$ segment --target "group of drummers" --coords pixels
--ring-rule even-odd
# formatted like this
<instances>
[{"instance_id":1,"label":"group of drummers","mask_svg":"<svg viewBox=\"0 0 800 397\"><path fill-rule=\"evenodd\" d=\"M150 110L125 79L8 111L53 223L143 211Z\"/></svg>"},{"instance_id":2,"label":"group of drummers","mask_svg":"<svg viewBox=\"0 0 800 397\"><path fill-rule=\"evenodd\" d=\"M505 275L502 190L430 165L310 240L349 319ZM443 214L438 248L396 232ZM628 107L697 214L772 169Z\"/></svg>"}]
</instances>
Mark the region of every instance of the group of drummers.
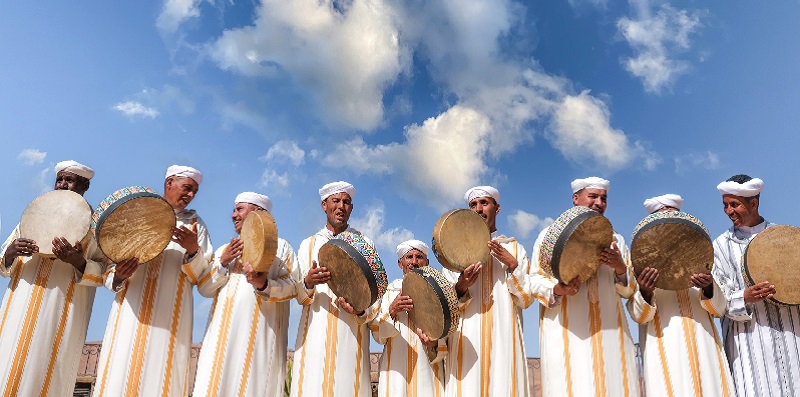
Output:
<instances>
[{"instance_id":1,"label":"group of drummers","mask_svg":"<svg viewBox=\"0 0 800 397\"><path fill-rule=\"evenodd\" d=\"M296 249L277 235L269 196L247 191L235 196L231 220L238 236L214 251L206 225L196 212L188 208L203 181L200 170L175 164L166 170L163 196L139 185L114 192L93 211L81 196L89 189L94 170L70 159L56 164L54 190L34 200L1 248L0 275L10 278L0 309L0 371L3 396L72 396L96 287L104 286L116 294L103 339L93 396L187 396L192 389L189 371L193 317L193 286L213 302L197 365L191 396L371 396L369 337L384 346L379 373L378 396L528 396L530 389L521 311L539 302L542 391L543 396L800 396L800 315L792 266L800 253L797 228L769 223L758 212L763 181L739 174L717 186L732 227L713 240L700 220L682 211L683 198L673 193L645 200L647 215L634 230L630 249L604 216L610 182L595 176L571 182L573 205L539 234L530 255L514 238L500 234L495 226L501 203L499 190L487 185L470 188L463 197L469 209L449 211L435 224L432 245L412 239L397 245L397 263L404 277L390 282L372 240L349 225L356 188L343 180L318 189L326 224ZM286 369L290 300L302 305L293 361ZM644 383L640 382L635 351L623 304L639 327ZM428 266L433 254L444 269ZM714 319L721 318L721 336Z\"/></svg>"}]
</instances>

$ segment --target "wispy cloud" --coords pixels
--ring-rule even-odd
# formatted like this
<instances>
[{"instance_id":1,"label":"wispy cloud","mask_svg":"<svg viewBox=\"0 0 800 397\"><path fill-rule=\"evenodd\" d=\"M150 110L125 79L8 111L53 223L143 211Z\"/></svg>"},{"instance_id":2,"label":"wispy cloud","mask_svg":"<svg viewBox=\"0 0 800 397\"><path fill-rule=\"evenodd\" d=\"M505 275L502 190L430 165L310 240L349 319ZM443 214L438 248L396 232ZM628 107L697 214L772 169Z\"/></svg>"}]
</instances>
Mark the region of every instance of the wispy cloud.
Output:
<instances>
[{"instance_id":1,"label":"wispy cloud","mask_svg":"<svg viewBox=\"0 0 800 397\"><path fill-rule=\"evenodd\" d=\"M37 192L37 194L42 194L49 191L53 189L53 183L54 179L51 173L52 169L48 167L40 170L30 182L30 185L33 191Z\"/></svg>"},{"instance_id":2,"label":"wispy cloud","mask_svg":"<svg viewBox=\"0 0 800 397\"><path fill-rule=\"evenodd\" d=\"M112 108L122 113L126 116L130 118L139 117L147 117L152 119L156 118L159 114L158 110L154 108L146 107L142 103L135 101L128 101L124 102L120 102Z\"/></svg>"},{"instance_id":3,"label":"wispy cloud","mask_svg":"<svg viewBox=\"0 0 800 397\"><path fill-rule=\"evenodd\" d=\"M710 170L715 170L719 168L720 162L718 154L710 151L703 153L693 153L678 155L674 157L675 171L678 174L682 174L692 169L700 168Z\"/></svg>"},{"instance_id":4,"label":"wispy cloud","mask_svg":"<svg viewBox=\"0 0 800 397\"><path fill-rule=\"evenodd\" d=\"M298 166L304 164L305 151L298 146L297 142L286 140L282 140L273 145L261 159L265 161L281 161L285 160L294 166Z\"/></svg>"},{"instance_id":5,"label":"wispy cloud","mask_svg":"<svg viewBox=\"0 0 800 397\"><path fill-rule=\"evenodd\" d=\"M525 239L535 235L554 222L554 219L549 217L541 218L538 216L518 209L516 212L508 216L508 221L512 230L518 238Z\"/></svg>"},{"instance_id":6,"label":"wispy cloud","mask_svg":"<svg viewBox=\"0 0 800 397\"><path fill-rule=\"evenodd\" d=\"M634 56L623 60L624 67L633 75L641 79L647 92L659 93L664 89L671 86L679 77L690 69L690 62L678 59L678 55L689 50L691 46L690 36L702 27L700 19L704 12L677 9L667 4L661 4L658 8L652 7L649 0L630 0L630 5L634 9L633 16L620 18L617 22L618 30L634 51Z\"/></svg>"},{"instance_id":7,"label":"wispy cloud","mask_svg":"<svg viewBox=\"0 0 800 397\"><path fill-rule=\"evenodd\" d=\"M414 238L413 233L405 228L399 227L384 229L385 217L385 211L383 202L378 202L367 207L365 214L359 218L351 218L350 222L352 226L374 241L376 246L380 252L389 253L394 253L397 245L404 241ZM384 265L391 262L387 255L382 255Z\"/></svg>"},{"instance_id":8,"label":"wispy cloud","mask_svg":"<svg viewBox=\"0 0 800 397\"><path fill-rule=\"evenodd\" d=\"M259 185L265 188L271 188L280 187L275 193L285 192L289 186L291 178L290 173L295 174L299 166L305 163L305 152L295 141L281 140L276 143L268 149L267 153L258 159L268 164L262 175Z\"/></svg>"},{"instance_id":9,"label":"wispy cloud","mask_svg":"<svg viewBox=\"0 0 800 397\"><path fill-rule=\"evenodd\" d=\"M183 21L200 15L198 7L200 0L165 0L162 10L156 21L157 28L163 33L171 33L175 32Z\"/></svg>"},{"instance_id":10,"label":"wispy cloud","mask_svg":"<svg viewBox=\"0 0 800 397\"><path fill-rule=\"evenodd\" d=\"M30 166L43 163L48 153L37 149L28 148L30 149L25 149L18 154L17 159L21 161L26 165Z\"/></svg>"}]
</instances>

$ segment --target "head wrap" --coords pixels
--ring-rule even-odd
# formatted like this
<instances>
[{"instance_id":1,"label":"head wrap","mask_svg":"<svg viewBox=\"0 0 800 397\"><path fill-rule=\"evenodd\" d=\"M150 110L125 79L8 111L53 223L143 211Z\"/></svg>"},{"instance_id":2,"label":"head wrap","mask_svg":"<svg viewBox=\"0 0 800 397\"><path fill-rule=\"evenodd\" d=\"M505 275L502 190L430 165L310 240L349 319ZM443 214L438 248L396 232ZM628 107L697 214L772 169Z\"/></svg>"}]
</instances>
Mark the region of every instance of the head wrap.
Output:
<instances>
[{"instance_id":1,"label":"head wrap","mask_svg":"<svg viewBox=\"0 0 800 397\"><path fill-rule=\"evenodd\" d=\"M587 178L581 179L576 179L571 182L571 188L574 194L585 188L602 189L608 191L610 184L608 180L601 178L592 176Z\"/></svg>"},{"instance_id":2,"label":"head wrap","mask_svg":"<svg viewBox=\"0 0 800 397\"><path fill-rule=\"evenodd\" d=\"M680 195L674 194L667 194L659 196L653 197L645 200L643 204L648 213L652 213L657 211L662 208L667 207L672 207L680 210L684 201Z\"/></svg>"},{"instance_id":3,"label":"head wrap","mask_svg":"<svg viewBox=\"0 0 800 397\"><path fill-rule=\"evenodd\" d=\"M353 185L347 182L343 181L338 181L336 182L332 182L325 185L319 189L319 193L321 200L325 201L324 200L331 195L344 192L349 194L352 200L355 195L355 189Z\"/></svg>"},{"instance_id":4,"label":"head wrap","mask_svg":"<svg viewBox=\"0 0 800 397\"><path fill-rule=\"evenodd\" d=\"M408 240L398 245L396 250L398 258L399 259L406 255L407 253L413 249L416 249L420 251L427 257L429 251L429 247L423 242L419 240Z\"/></svg>"},{"instance_id":5,"label":"head wrap","mask_svg":"<svg viewBox=\"0 0 800 397\"><path fill-rule=\"evenodd\" d=\"M194 168L187 166L175 165L171 165L167 170L165 177L165 179L171 176L184 177L188 177L192 179L199 185L202 183L202 173L198 170Z\"/></svg>"},{"instance_id":6,"label":"head wrap","mask_svg":"<svg viewBox=\"0 0 800 397\"><path fill-rule=\"evenodd\" d=\"M62 171L67 171L90 180L94 176L94 171L89 167L79 163L72 160L65 160L67 161L62 161L56 164L54 168L55 173L57 174Z\"/></svg>"},{"instance_id":7,"label":"head wrap","mask_svg":"<svg viewBox=\"0 0 800 397\"><path fill-rule=\"evenodd\" d=\"M261 194L253 192L241 192L235 199L235 203L248 203L253 204L262 208L267 211L271 211L272 205L272 201L268 196Z\"/></svg>"},{"instance_id":8,"label":"head wrap","mask_svg":"<svg viewBox=\"0 0 800 397\"><path fill-rule=\"evenodd\" d=\"M717 185L717 188L722 195L727 194L744 197L753 197L761 193L764 183L760 178L754 178L742 184L732 181L725 181Z\"/></svg>"},{"instance_id":9,"label":"head wrap","mask_svg":"<svg viewBox=\"0 0 800 397\"><path fill-rule=\"evenodd\" d=\"M498 204L500 199L500 195L498 190L490 186L477 186L468 190L464 195L464 199L468 204L476 198L485 197L492 197Z\"/></svg>"}]
</instances>

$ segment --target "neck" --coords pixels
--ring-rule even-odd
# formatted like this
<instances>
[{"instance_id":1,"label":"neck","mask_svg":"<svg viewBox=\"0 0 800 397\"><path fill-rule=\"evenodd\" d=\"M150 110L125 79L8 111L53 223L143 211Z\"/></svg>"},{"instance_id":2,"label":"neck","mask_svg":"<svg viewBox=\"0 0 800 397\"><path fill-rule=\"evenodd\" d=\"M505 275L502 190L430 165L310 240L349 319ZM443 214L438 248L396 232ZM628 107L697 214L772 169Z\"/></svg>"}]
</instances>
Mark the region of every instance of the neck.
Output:
<instances>
[{"instance_id":1,"label":"neck","mask_svg":"<svg viewBox=\"0 0 800 397\"><path fill-rule=\"evenodd\" d=\"M329 224L326 224L326 228L331 231L332 231L334 235L337 235L342 232L346 230L350 226L347 224L343 225L345 226L339 227L337 228Z\"/></svg>"},{"instance_id":2,"label":"neck","mask_svg":"<svg viewBox=\"0 0 800 397\"><path fill-rule=\"evenodd\" d=\"M753 227L763 222L765 220L759 215L757 215L753 220L743 223L743 225L741 226Z\"/></svg>"}]
</instances>

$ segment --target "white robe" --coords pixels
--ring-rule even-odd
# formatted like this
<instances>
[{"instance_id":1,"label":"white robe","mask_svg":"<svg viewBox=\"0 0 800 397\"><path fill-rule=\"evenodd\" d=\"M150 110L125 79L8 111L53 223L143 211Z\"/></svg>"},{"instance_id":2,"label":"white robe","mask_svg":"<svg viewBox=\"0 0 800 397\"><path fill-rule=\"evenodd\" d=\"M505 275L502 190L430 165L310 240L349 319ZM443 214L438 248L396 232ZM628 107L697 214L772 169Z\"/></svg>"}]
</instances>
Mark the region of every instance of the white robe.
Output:
<instances>
[{"instance_id":1,"label":"white robe","mask_svg":"<svg viewBox=\"0 0 800 397\"><path fill-rule=\"evenodd\" d=\"M387 291L381 301L380 312L370 325L374 339L384 347L379 366L379 373L378 396L439 397L444 394L445 368L443 360L447 353L447 346L445 340L439 340L436 348L431 349L424 346L417 335L415 327L410 326L410 320L407 312L398 312L396 322L389 315L389 307L396 297L400 295L402 288L402 279L398 279L389 284Z\"/></svg>"},{"instance_id":2,"label":"white robe","mask_svg":"<svg viewBox=\"0 0 800 397\"><path fill-rule=\"evenodd\" d=\"M532 289L542 305L540 309L540 333L542 396L598 396L623 397L640 395L639 380L633 343L620 297L630 298L638 287L630 265L628 249L622 237L615 233L614 237L628 267L628 273L618 278L611 267L602 265L596 275L583 282L575 296L555 297L553 290L558 281L544 273L539 262L540 245L548 229L544 229L539 235L534 245L532 266L534 270L529 280L533 284Z\"/></svg>"},{"instance_id":3,"label":"white robe","mask_svg":"<svg viewBox=\"0 0 800 397\"><path fill-rule=\"evenodd\" d=\"M124 281L118 290L110 312L101 350L96 381L93 395L97 397L112 396L187 396L189 383L188 377L193 321L193 299L192 286L209 282L211 274L205 271L211 260L213 250L205 223L191 210L177 213L177 226L191 227L192 219L197 218L199 250L189 262L185 264L186 250L172 241L158 257L147 263L141 264L131 277ZM113 291L114 263L104 275L106 287Z\"/></svg>"},{"instance_id":4,"label":"white robe","mask_svg":"<svg viewBox=\"0 0 800 397\"><path fill-rule=\"evenodd\" d=\"M312 265L312 260L318 263L318 253L323 244L334 237L330 230L324 228L302 242L297 253L296 275L297 285L297 298L303 307L298 332L292 370L291 397L325 397L338 396L371 397L369 353L369 330L367 323L375 317L380 304L379 300L358 317L350 314L337 306L335 302L337 297L326 284L320 284L309 290L305 289L303 280ZM365 237L369 244L374 244L369 238ZM350 227L348 231L360 233Z\"/></svg>"},{"instance_id":5,"label":"white robe","mask_svg":"<svg viewBox=\"0 0 800 397\"><path fill-rule=\"evenodd\" d=\"M263 292L257 292L241 273L242 261L237 259L226 267L219 262L227 244L217 250L214 263L210 268L211 280L198 288L202 296L214 298L213 304L198 360L193 397L210 396L268 396L272 397L283 396L285 383L289 311L289 300L296 296L296 283L291 277L291 267L294 260L294 251L288 242L279 238L276 257L268 272L268 286Z\"/></svg>"},{"instance_id":6,"label":"white robe","mask_svg":"<svg viewBox=\"0 0 800 397\"><path fill-rule=\"evenodd\" d=\"M105 259L93 239L85 250L86 266L82 275L71 264L37 255L29 257L19 257L6 267L3 259L7 248L15 238L19 238L19 227L17 227L3 245L0 255L0 275L11 278L6 289L0 309L0 349L4 358L0 359L0 373L3 377L0 386L3 395L34 396L72 396L94 298L96 286L102 285L102 275L105 265ZM40 247L53 243L36 241Z\"/></svg>"},{"instance_id":7,"label":"white robe","mask_svg":"<svg viewBox=\"0 0 800 397\"><path fill-rule=\"evenodd\" d=\"M712 299L705 299L700 289L694 287L679 291L656 289L653 296L653 306L647 303L638 290L627 304L632 318L639 324L640 342L643 358L643 369L647 397L670 396L702 396L707 397L722 396L727 397L735 394L728 365L714 320L715 317L720 317L725 310L727 300L715 281Z\"/></svg>"},{"instance_id":8,"label":"white robe","mask_svg":"<svg viewBox=\"0 0 800 397\"><path fill-rule=\"evenodd\" d=\"M515 239L499 236L494 232L491 239L502 241L501 245L517 259L518 265L513 273L509 273L506 266L492 256L483 266L478 279L469 289L461 301L462 318L459 328L450 335L448 342L449 347L447 365L448 377L445 388L447 396L529 396L527 362L523 340L523 320L521 310L528 307L534 299L522 284L531 268L524 248ZM443 273L449 281L456 283L460 274L444 268Z\"/></svg>"},{"instance_id":9,"label":"white robe","mask_svg":"<svg viewBox=\"0 0 800 397\"><path fill-rule=\"evenodd\" d=\"M749 241L766 227L772 225L765 221L753 227L731 228L718 237L714 242L715 261L714 274L727 299L727 310L721 322L722 336L733 378L738 397L752 396L765 397L790 396L800 396L800 306L779 307L764 301L745 305L743 294L746 287L741 273L742 267L742 255Z\"/></svg>"}]
</instances>

